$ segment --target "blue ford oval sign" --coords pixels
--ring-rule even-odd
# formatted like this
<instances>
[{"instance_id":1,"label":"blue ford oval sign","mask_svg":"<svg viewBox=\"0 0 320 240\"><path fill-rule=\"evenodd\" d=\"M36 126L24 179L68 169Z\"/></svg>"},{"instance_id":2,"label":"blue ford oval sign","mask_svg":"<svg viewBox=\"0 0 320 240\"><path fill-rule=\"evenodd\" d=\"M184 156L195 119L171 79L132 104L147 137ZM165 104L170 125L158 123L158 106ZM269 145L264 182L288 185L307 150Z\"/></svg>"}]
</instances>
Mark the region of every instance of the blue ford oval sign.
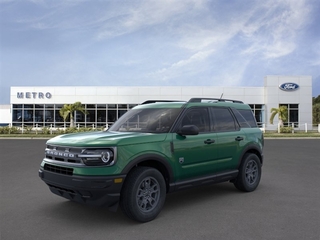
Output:
<instances>
[{"instance_id":1,"label":"blue ford oval sign","mask_svg":"<svg viewBox=\"0 0 320 240\"><path fill-rule=\"evenodd\" d=\"M284 83L280 85L279 84L279 88L284 91L294 91L298 89L299 87L299 85L295 83Z\"/></svg>"}]
</instances>

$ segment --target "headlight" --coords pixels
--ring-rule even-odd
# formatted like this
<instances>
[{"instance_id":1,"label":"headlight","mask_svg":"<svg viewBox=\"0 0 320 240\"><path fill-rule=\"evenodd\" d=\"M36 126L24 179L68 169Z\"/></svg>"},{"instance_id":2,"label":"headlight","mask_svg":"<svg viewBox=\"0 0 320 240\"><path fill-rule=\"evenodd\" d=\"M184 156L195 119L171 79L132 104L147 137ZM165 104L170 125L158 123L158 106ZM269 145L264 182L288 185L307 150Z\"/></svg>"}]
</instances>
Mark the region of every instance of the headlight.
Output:
<instances>
[{"instance_id":1,"label":"headlight","mask_svg":"<svg viewBox=\"0 0 320 240\"><path fill-rule=\"evenodd\" d=\"M114 165L115 161L115 148L106 149L86 149L81 152L82 153L77 156L82 159L83 162L87 165L92 166L96 166L105 165L110 166Z\"/></svg>"},{"instance_id":2,"label":"headlight","mask_svg":"<svg viewBox=\"0 0 320 240\"><path fill-rule=\"evenodd\" d=\"M114 160L113 159L113 151L112 153L109 149L108 151L102 152L101 155L101 160L105 163L107 164L111 162L110 161Z\"/></svg>"}]
</instances>

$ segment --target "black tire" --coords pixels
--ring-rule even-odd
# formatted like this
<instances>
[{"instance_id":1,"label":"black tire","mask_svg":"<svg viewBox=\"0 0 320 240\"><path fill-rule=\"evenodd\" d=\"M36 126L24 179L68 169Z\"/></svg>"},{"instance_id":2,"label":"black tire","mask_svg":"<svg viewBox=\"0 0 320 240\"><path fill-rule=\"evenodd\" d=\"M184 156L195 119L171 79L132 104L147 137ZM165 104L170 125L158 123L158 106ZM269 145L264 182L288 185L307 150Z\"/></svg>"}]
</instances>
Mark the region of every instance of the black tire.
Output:
<instances>
[{"instance_id":1,"label":"black tire","mask_svg":"<svg viewBox=\"0 0 320 240\"><path fill-rule=\"evenodd\" d=\"M239 168L239 173L237 177L234 182L234 186L238 189L242 191L249 192L253 191L258 187L261 177L261 163L259 158L256 154L248 153L246 154L245 154Z\"/></svg>"},{"instance_id":2,"label":"black tire","mask_svg":"<svg viewBox=\"0 0 320 240\"><path fill-rule=\"evenodd\" d=\"M147 222L152 220L156 218L162 209L165 201L166 195L166 186L165 181L161 173L156 169L148 167L137 167L130 172L127 177L121 192L120 205L123 212L130 218L139 222Z\"/></svg>"}]
</instances>

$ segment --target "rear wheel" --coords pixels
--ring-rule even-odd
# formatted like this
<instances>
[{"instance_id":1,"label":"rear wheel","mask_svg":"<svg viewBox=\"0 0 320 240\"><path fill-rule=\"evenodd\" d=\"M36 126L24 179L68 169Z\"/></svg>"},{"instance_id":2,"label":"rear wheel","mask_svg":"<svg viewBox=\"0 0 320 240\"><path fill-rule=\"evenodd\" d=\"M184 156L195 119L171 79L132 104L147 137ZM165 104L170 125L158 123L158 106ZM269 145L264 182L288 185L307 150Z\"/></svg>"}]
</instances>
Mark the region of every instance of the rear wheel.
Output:
<instances>
[{"instance_id":1,"label":"rear wheel","mask_svg":"<svg viewBox=\"0 0 320 240\"><path fill-rule=\"evenodd\" d=\"M162 209L165 201L166 193L166 186L165 181L161 173L157 170L153 168L147 167L137 167L131 171L127 177L122 190L121 194L120 205L124 213L130 218L137 221L142 222L147 222L155 219Z\"/></svg>"},{"instance_id":2,"label":"rear wheel","mask_svg":"<svg viewBox=\"0 0 320 240\"><path fill-rule=\"evenodd\" d=\"M259 157L255 154L249 153L244 155L243 160L240 166L238 175L234 182L235 187L238 189L242 191L249 192L253 191L258 187L261 177L261 163Z\"/></svg>"}]
</instances>

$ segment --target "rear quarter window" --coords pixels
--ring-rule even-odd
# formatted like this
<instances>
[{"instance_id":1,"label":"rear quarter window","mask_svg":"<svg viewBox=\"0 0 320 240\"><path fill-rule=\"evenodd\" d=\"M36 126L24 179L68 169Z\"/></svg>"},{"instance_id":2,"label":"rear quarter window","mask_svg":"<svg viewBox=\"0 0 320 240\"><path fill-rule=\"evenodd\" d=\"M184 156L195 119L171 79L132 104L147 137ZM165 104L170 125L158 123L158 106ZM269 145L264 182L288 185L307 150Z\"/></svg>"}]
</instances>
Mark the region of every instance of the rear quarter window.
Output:
<instances>
[{"instance_id":1,"label":"rear quarter window","mask_svg":"<svg viewBox=\"0 0 320 240\"><path fill-rule=\"evenodd\" d=\"M257 127L257 124L252 112L251 109L233 109L233 112L237 119L237 120L242 128L246 128L250 127L253 128Z\"/></svg>"}]
</instances>

